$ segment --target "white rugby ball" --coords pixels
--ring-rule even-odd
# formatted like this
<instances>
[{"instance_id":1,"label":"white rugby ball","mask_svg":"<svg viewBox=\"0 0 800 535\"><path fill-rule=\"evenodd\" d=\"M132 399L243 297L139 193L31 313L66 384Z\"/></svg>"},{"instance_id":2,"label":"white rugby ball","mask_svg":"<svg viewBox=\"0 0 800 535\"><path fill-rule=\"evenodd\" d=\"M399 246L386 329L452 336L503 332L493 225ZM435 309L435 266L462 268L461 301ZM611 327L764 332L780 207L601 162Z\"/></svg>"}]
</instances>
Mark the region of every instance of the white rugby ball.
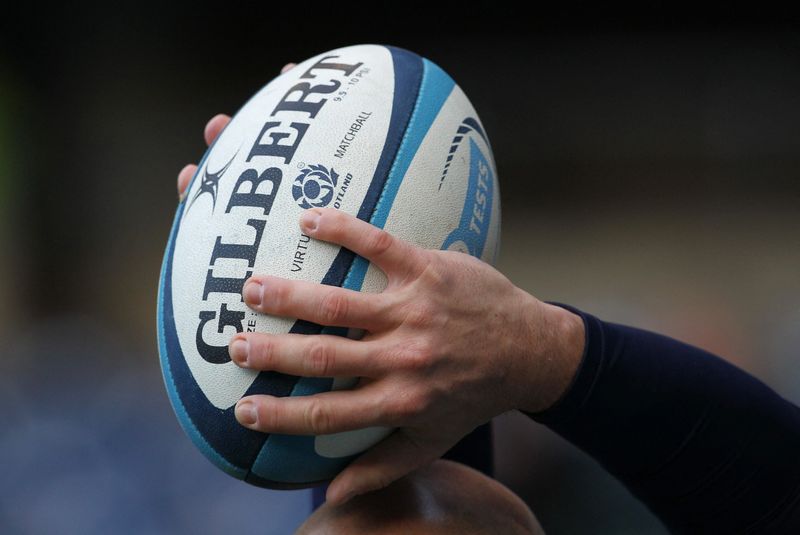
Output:
<instances>
[{"instance_id":1,"label":"white rugby ball","mask_svg":"<svg viewBox=\"0 0 800 535\"><path fill-rule=\"evenodd\" d=\"M355 378L306 378L241 369L229 360L227 345L234 333L245 331L276 333L348 333L307 322L255 313L242 303L242 284L253 274L267 274L373 292L382 292L387 280L381 271L345 248L310 239L299 231L298 218L309 207L335 207L425 248L459 250L492 263L497 255L500 224L499 195L495 165L485 130L463 91L435 64L410 52L389 46L359 45L326 52L305 61L271 81L244 105L207 151L177 211L163 261L158 298L158 333L161 366L168 394L182 427L201 451L223 471L253 484L273 488L305 487L330 480L357 455L385 437L391 429L374 428L323 436L294 436L258 433L239 425L234 416L234 405L245 395L299 396L353 386Z\"/></svg>"}]
</instances>

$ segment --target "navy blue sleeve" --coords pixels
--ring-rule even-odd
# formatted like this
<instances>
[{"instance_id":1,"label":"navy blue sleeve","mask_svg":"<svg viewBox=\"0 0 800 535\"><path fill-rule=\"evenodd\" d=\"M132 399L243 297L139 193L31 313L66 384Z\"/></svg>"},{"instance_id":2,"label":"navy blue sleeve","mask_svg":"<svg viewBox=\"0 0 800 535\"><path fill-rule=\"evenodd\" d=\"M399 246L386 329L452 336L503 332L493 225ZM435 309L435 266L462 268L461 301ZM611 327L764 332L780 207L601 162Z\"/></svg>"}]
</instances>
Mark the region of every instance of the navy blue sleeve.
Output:
<instances>
[{"instance_id":1,"label":"navy blue sleeve","mask_svg":"<svg viewBox=\"0 0 800 535\"><path fill-rule=\"evenodd\" d=\"M800 410L755 378L708 352L654 333L602 321L589 315L565 306L582 317L586 328L586 344L582 363L573 383L562 399L549 410L532 416L589 454L653 511L671 531L695 533L800 533Z\"/></svg>"}]
</instances>

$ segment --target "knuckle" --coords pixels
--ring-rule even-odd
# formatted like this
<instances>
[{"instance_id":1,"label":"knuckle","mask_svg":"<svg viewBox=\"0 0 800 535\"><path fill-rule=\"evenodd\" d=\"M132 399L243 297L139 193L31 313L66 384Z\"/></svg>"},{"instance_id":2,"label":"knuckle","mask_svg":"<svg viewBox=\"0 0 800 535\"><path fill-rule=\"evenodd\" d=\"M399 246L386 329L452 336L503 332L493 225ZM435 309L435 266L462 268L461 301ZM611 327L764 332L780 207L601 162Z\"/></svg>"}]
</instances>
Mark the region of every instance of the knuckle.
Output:
<instances>
[{"instance_id":1,"label":"knuckle","mask_svg":"<svg viewBox=\"0 0 800 535\"><path fill-rule=\"evenodd\" d=\"M406 350L404 361L405 367L410 370L421 371L430 367L433 359L433 353L425 342L421 341L417 341Z\"/></svg>"},{"instance_id":2,"label":"knuckle","mask_svg":"<svg viewBox=\"0 0 800 535\"><path fill-rule=\"evenodd\" d=\"M399 296L395 294L381 292L383 293L369 294L363 301L368 307L368 312L375 317L397 319L396 311L400 308L401 302Z\"/></svg>"},{"instance_id":3,"label":"knuckle","mask_svg":"<svg viewBox=\"0 0 800 535\"><path fill-rule=\"evenodd\" d=\"M328 292L322 299L320 303L320 317L322 322L328 325L332 325L340 321L346 317L349 305L345 296L334 290Z\"/></svg>"},{"instance_id":4,"label":"knuckle","mask_svg":"<svg viewBox=\"0 0 800 535\"><path fill-rule=\"evenodd\" d=\"M263 404L264 403L257 405L259 427L263 430L268 431L272 431L278 428L282 420L281 413L281 407L279 403L269 403Z\"/></svg>"},{"instance_id":5,"label":"knuckle","mask_svg":"<svg viewBox=\"0 0 800 535\"><path fill-rule=\"evenodd\" d=\"M397 295L386 293L364 293L354 296L353 305L355 309L351 308L351 314L356 312L359 319L366 322L386 328L390 326L396 326L402 322L402 317L400 312L402 309L402 305Z\"/></svg>"},{"instance_id":6,"label":"knuckle","mask_svg":"<svg viewBox=\"0 0 800 535\"><path fill-rule=\"evenodd\" d=\"M320 341L316 341L311 344L308 353L308 357L305 361L305 375L315 377L324 377L331 376L331 371L333 367L334 356L335 352L332 346Z\"/></svg>"},{"instance_id":7,"label":"knuckle","mask_svg":"<svg viewBox=\"0 0 800 535\"><path fill-rule=\"evenodd\" d=\"M428 396L421 392L417 392L404 396L398 399L395 404L393 411L397 419L397 424L412 421L425 412L429 405L428 400Z\"/></svg>"},{"instance_id":8,"label":"knuckle","mask_svg":"<svg viewBox=\"0 0 800 535\"><path fill-rule=\"evenodd\" d=\"M327 434L331 428L332 420L331 416L325 405L316 400L310 400L306 408L304 415L305 427L315 434Z\"/></svg>"},{"instance_id":9,"label":"knuckle","mask_svg":"<svg viewBox=\"0 0 800 535\"><path fill-rule=\"evenodd\" d=\"M378 358L390 367L399 371L406 371L419 372L424 371L431 366L435 355L425 340L406 340L401 343L394 344L384 348L380 352Z\"/></svg>"},{"instance_id":10,"label":"knuckle","mask_svg":"<svg viewBox=\"0 0 800 535\"><path fill-rule=\"evenodd\" d=\"M370 255L375 256L379 256L385 253L394 243L394 238L386 230L377 229L368 236L366 247Z\"/></svg>"},{"instance_id":11,"label":"knuckle","mask_svg":"<svg viewBox=\"0 0 800 535\"><path fill-rule=\"evenodd\" d=\"M407 247L404 253L406 260L406 270L403 274L404 280L413 284L414 286L422 288L424 292L429 292L431 288L438 289L441 282L426 276L434 268L431 266L435 263L436 255L431 253L437 253L440 251L430 251L416 247Z\"/></svg>"},{"instance_id":12,"label":"knuckle","mask_svg":"<svg viewBox=\"0 0 800 535\"><path fill-rule=\"evenodd\" d=\"M406 308L406 323L415 327L421 327L430 325L436 317L433 307L426 303L416 302Z\"/></svg>"},{"instance_id":13,"label":"knuckle","mask_svg":"<svg viewBox=\"0 0 800 535\"><path fill-rule=\"evenodd\" d=\"M418 279L427 286L435 288L439 288L446 287L452 284L451 274L451 270L448 270L440 258L435 255L428 255L427 261Z\"/></svg>"},{"instance_id":14,"label":"knuckle","mask_svg":"<svg viewBox=\"0 0 800 535\"><path fill-rule=\"evenodd\" d=\"M261 308L273 310L279 313L287 309L290 298L290 290L289 285L277 280L269 280L265 286L265 293Z\"/></svg>"},{"instance_id":15,"label":"knuckle","mask_svg":"<svg viewBox=\"0 0 800 535\"><path fill-rule=\"evenodd\" d=\"M251 349L251 355L249 355L258 365L266 367L270 366L274 363L275 341L269 336L258 336L249 338L249 342Z\"/></svg>"},{"instance_id":16,"label":"knuckle","mask_svg":"<svg viewBox=\"0 0 800 535\"><path fill-rule=\"evenodd\" d=\"M336 239L340 238L345 232L346 226L345 224L346 220L343 213L339 210L328 208L320 208L322 209L317 209L320 217L317 231Z\"/></svg>"},{"instance_id":17,"label":"knuckle","mask_svg":"<svg viewBox=\"0 0 800 535\"><path fill-rule=\"evenodd\" d=\"M404 345L398 343L379 347L378 347L375 353L375 358L391 369L402 369L403 367L406 353L406 349Z\"/></svg>"}]
</instances>

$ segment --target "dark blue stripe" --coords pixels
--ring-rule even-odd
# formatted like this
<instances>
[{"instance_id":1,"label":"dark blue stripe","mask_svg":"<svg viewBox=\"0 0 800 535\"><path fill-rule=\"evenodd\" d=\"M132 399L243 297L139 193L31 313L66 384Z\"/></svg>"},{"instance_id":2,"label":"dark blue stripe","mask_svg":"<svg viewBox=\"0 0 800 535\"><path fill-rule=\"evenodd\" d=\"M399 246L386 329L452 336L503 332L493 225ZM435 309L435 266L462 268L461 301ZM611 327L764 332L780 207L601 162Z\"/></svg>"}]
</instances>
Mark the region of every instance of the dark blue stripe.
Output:
<instances>
[{"instance_id":1,"label":"dark blue stripe","mask_svg":"<svg viewBox=\"0 0 800 535\"><path fill-rule=\"evenodd\" d=\"M364 201L358 213L358 218L369 221L381 195L405 133L418 96L423 74L423 61L420 56L399 48L386 46L392 54L395 74L394 100L389 128L383 150L371 184Z\"/></svg>"},{"instance_id":2,"label":"dark blue stripe","mask_svg":"<svg viewBox=\"0 0 800 535\"><path fill-rule=\"evenodd\" d=\"M232 407L226 410L219 409L210 404L191 374L177 338L171 292L172 267L175 241L186 204L185 199L177 209L162 267L158 300L158 330L160 361L166 388L177 417L183 429L202 453L222 470L237 478L244 478L247 470L267 439L264 434L248 430L236 422ZM276 392L290 391L297 379L289 376L269 377L275 373L268 372L260 374L256 380L261 384L266 382L275 387ZM205 153L198 164L198 169L185 191L190 191L209 155L226 129L226 125ZM237 111L234 117L258 95L260 90Z\"/></svg>"},{"instance_id":3,"label":"dark blue stripe","mask_svg":"<svg viewBox=\"0 0 800 535\"><path fill-rule=\"evenodd\" d=\"M395 159L417 99L423 73L423 63L422 58L410 52L394 47L385 47L391 52L394 71L394 97L389 126L383 149L367 192L356 217L369 222L381 195L388 176ZM281 397L290 395L297 384L298 377L277 374L273 372L261 372L245 395L265 393ZM326 285L341 286L355 259L355 254L342 246L321 282ZM322 326L303 320L297 320L291 329L291 333L318 334L322 331ZM267 486L269 482L250 472L246 478L251 483ZM247 463L252 466L258 452ZM267 435L262 435L266 442Z\"/></svg>"},{"instance_id":4,"label":"dark blue stripe","mask_svg":"<svg viewBox=\"0 0 800 535\"><path fill-rule=\"evenodd\" d=\"M480 125L476 119L471 117L467 117L463 122L463 123L468 125L474 129L483 139L487 146L490 146L488 138Z\"/></svg>"},{"instance_id":5,"label":"dark blue stripe","mask_svg":"<svg viewBox=\"0 0 800 535\"><path fill-rule=\"evenodd\" d=\"M278 397L284 397L291 394L295 386L300 378L298 376L288 375L275 372L261 372L255 379L244 395L267 394ZM319 334L323 328L319 325L305 320L297 320L292 327L289 332L293 334ZM251 466L259 452L256 452L255 455L248 465ZM265 444L267 435L260 435L265 438L258 450Z\"/></svg>"},{"instance_id":6,"label":"dark blue stripe","mask_svg":"<svg viewBox=\"0 0 800 535\"><path fill-rule=\"evenodd\" d=\"M175 240L185 203L181 203L178 210L165 258L160 288L159 307L159 331L162 372L174 408L182 426L198 448L215 464L232 475L243 477L246 469L258 453L266 437L262 434L249 430L238 424L233 414L233 407L223 411L211 405L197 384L189 369L179 343L175 326L171 291L172 269Z\"/></svg>"},{"instance_id":7,"label":"dark blue stripe","mask_svg":"<svg viewBox=\"0 0 800 535\"><path fill-rule=\"evenodd\" d=\"M389 126L383 148L369 187L357 214L360 219L370 221L384 189L404 136L418 97L424 70L422 57L398 48L386 46L392 56L394 72L394 96ZM275 466L270 471L275 479L267 479L262 476L268 471L266 466L258 466L260 475L251 472L245 477L248 482L261 486L294 487L304 485L287 483L309 477L305 486L316 483L321 473L335 474L351 458L329 459L320 458L306 458L306 468L288 462L285 466ZM321 283L336 286L342 286L357 256L353 252L341 247ZM313 456L313 437L289 437L276 435L264 443L264 449L292 444L296 450L306 450ZM306 334L317 334L322 332L322 326L298 319L290 331ZM298 384L298 378L294 377L289 390L282 395L291 395ZM270 459L269 451L264 451L262 460ZM255 393L258 385L254 383L248 394ZM284 472L291 470L291 477ZM255 382L261 383L259 375Z\"/></svg>"},{"instance_id":8,"label":"dark blue stripe","mask_svg":"<svg viewBox=\"0 0 800 535\"><path fill-rule=\"evenodd\" d=\"M386 181L399 149L418 96L423 74L423 61L420 56L400 48L389 46L385 46L392 54L394 70L394 98L389 127L383 149L369 188L356 217L365 221L370 221L378 201L384 189ZM341 248L330 268L321 282L328 285L341 286L354 261L355 254L345 248Z\"/></svg>"},{"instance_id":9,"label":"dark blue stripe","mask_svg":"<svg viewBox=\"0 0 800 535\"><path fill-rule=\"evenodd\" d=\"M393 163L383 191L369 222L379 228L384 228L395 199L408 169L425 137L453 89L455 84L451 78L437 66L425 58L423 64L423 75L416 104L396 157ZM352 267L342 286L349 289L360 290L369 265L368 261L362 257L356 257Z\"/></svg>"},{"instance_id":10,"label":"dark blue stripe","mask_svg":"<svg viewBox=\"0 0 800 535\"><path fill-rule=\"evenodd\" d=\"M359 219L370 221L385 184L401 143L417 99L423 73L423 62L420 56L396 47L386 46L392 55L394 70L394 99L389 126L383 149L367 192L357 215ZM355 254L342 246L321 282L326 285L341 286L352 265ZM304 328L303 334L318 334L323 327L316 325L314 329ZM298 328L299 320L292 329Z\"/></svg>"}]
</instances>

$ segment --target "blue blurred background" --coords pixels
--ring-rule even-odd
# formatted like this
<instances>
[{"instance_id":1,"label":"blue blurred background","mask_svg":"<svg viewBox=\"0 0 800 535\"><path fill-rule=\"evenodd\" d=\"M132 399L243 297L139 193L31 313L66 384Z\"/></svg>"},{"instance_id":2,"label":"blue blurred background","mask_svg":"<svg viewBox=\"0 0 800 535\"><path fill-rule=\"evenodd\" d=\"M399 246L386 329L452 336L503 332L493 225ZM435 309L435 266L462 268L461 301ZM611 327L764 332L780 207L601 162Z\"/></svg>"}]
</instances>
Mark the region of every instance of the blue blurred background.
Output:
<instances>
[{"instance_id":1,"label":"blue blurred background","mask_svg":"<svg viewBox=\"0 0 800 535\"><path fill-rule=\"evenodd\" d=\"M310 510L309 492L275 492L251 487L222 474L200 455L180 430L163 389L155 344L155 296L161 256L176 204L175 179L178 169L203 154L202 129L213 113L234 111L287 62L350 43L379 42L406 47L441 64L469 94L492 140L501 180L504 222L500 269L519 285L543 299L569 303L607 319L657 330L716 352L766 381L789 399L800 402L800 275L800 35L790 16L712 10L683 13L657 8L619 12L554 7L527 15L493 1L475 4L477 16L460 16L460 3L446 3L450 16L425 20L416 5L390 16L380 5L358 11L247 3L78 4L47 7L15 5L0 24L0 341L0 533L289 533ZM542 427L515 413L496 419L497 477L523 497L550 533L663 533L659 522L589 458Z\"/></svg>"}]
</instances>

